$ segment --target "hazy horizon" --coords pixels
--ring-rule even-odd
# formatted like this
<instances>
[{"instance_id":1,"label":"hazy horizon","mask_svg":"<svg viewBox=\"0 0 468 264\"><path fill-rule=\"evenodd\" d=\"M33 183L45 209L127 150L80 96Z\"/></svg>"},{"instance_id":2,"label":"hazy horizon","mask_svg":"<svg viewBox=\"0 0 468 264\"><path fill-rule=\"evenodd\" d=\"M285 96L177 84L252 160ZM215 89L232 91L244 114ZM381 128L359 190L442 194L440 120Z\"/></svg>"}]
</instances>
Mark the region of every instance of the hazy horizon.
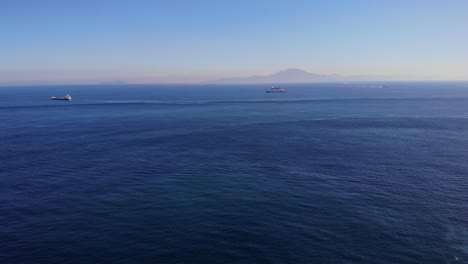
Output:
<instances>
[{"instance_id":1,"label":"hazy horizon","mask_svg":"<svg viewBox=\"0 0 468 264\"><path fill-rule=\"evenodd\" d=\"M0 85L69 84L120 82L133 83L202 83L227 78L271 75L289 68L297 68L311 73L324 75L359 76L363 81L414 80L468 80L468 35L465 30L468 25L468 2L460 0L443 1L391 1L379 2L363 0L359 1L241 1L236 2L204 1L195 3L180 1L140 1L136 2L114 1L111 5L101 2L84 1L80 3L50 0L45 2L27 1L5 2L0 4L0 28L2 35L0 46Z\"/></svg>"}]
</instances>

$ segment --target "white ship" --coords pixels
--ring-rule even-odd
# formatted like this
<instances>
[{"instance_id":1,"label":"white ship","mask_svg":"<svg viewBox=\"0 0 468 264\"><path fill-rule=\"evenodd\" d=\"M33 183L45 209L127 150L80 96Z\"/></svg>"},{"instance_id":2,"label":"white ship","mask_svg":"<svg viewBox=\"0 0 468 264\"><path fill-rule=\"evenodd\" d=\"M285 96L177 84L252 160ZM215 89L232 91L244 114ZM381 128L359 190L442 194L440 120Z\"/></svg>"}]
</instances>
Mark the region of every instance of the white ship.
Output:
<instances>
[{"instance_id":1,"label":"white ship","mask_svg":"<svg viewBox=\"0 0 468 264\"><path fill-rule=\"evenodd\" d=\"M71 96L67 94L66 96L62 97L54 97L56 96L51 97L51 100L60 100L71 101L72 99L72 97Z\"/></svg>"}]
</instances>

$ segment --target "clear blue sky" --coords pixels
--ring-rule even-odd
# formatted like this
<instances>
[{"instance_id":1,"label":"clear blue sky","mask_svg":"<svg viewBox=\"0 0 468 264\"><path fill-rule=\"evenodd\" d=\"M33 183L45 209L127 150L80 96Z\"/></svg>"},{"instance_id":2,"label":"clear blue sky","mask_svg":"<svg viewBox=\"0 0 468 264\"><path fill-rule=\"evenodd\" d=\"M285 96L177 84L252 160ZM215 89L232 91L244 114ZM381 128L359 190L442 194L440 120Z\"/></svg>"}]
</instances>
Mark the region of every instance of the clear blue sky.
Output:
<instances>
[{"instance_id":1,"label":"clear blue sky","mask_svg":"<svg viewBox=\"0 0 468 264\"><path fill-rule=\"evenodd\" d=\"M144 1L132 0L95 1L87 0L0 0L0 82L81 82L115 80L127 80L132 82L175 81L187 82L220 77L270 73L292 67L319 73L336 73L345 75L364 74L436 79L468 79L468 0L340 0L304 1L284 0L256 1L188 0Z\"/></svg>"}]
</instances>

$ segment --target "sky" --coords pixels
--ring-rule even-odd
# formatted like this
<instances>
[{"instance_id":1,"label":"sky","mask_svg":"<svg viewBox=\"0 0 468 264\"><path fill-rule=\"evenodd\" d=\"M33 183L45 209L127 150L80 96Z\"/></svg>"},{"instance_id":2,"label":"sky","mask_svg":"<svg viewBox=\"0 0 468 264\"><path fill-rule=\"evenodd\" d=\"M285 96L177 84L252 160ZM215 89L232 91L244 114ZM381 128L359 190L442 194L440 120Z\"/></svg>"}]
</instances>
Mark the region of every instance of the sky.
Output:
<instances>
[{"instance_id":1,"label":"sky","mask_svg":"<svg viewBox=\"0 0 468 264\"><path fill-rule=\"evenodd\" d=\"M395 79L468 80L468 1L464 0L301 0L224 0L99 0L0 0L0 84L69 83L87 83L121 81L134 83L197 82L227 77L269 74L289 68L298 68L319 74L372 75Z\"/></svg>"}]
</instances>

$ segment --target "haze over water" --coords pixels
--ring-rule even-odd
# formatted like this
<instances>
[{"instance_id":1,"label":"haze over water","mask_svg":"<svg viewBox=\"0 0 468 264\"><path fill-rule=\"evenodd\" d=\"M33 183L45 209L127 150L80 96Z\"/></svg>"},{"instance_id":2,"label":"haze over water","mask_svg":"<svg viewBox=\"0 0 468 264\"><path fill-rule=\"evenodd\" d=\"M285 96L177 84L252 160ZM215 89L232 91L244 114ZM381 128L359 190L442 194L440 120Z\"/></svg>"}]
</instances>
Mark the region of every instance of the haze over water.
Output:
<instances>
[{"instance_id":1,"label":"haze over water","mask_svg":"<svg viewBox=\"0 0 468 264\"><path fill-rule=\"evenodd\" d=\"M414 83L387 83L386 89L339 84L284 85L284 94L266 94L264 85L238 86L194 86L160 85L3 87L0 91L0 262L5 263L365 263L466 263L468 259L468 182L465 175L468 170L468 83ZM74 97L72 102L49 101L50 96L61 96L68 93Z\"/></svg>"}]
</instances>

